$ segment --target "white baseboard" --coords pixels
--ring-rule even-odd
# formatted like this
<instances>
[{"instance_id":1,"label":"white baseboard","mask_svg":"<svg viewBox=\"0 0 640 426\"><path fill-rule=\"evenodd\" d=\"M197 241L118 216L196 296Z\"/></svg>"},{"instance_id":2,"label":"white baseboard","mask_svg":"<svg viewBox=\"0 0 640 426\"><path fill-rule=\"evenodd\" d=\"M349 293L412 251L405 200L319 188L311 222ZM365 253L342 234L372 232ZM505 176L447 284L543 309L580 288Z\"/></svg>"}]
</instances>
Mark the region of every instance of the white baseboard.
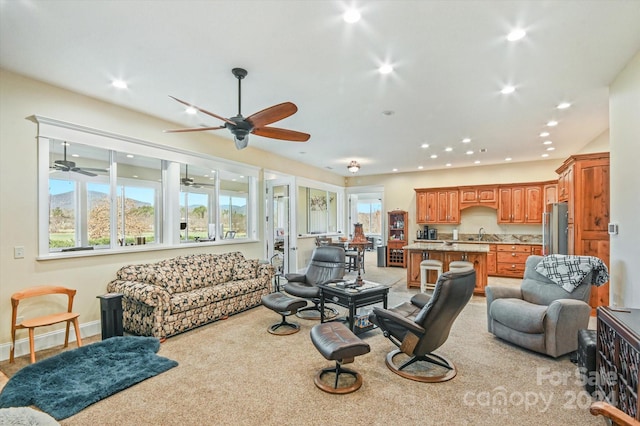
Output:
<instances>
[{"instance_id":1,"label":"white baseboard","mask_svg":"<svg viewBox=\"0 0 640 426\"><path fill-rule=\"evenodd\" d=\"M37 351L50 348L64 344L65 328L48 333L40 334L35 336L35 349L37 358ZM97 334L101 334L101 320L80 324L80 334L82 338L93 336ZM16 357L30 354L29 341L28 337L16 340L15 353ZM10 352L11 342L0 345L0 361L8 360ZM75 343L75 333L71 324L69 341Z\"/></svg>"}]
</instances>

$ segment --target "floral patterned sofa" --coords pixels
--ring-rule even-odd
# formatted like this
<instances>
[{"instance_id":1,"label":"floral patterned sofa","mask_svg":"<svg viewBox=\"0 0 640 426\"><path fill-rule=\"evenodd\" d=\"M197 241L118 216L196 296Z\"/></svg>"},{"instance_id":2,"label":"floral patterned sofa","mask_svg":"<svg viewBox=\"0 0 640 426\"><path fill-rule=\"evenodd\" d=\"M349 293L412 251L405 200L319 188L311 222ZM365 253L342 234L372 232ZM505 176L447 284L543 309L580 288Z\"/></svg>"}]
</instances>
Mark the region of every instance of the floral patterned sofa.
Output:
<instances>
[{"instance_id":1,"label":"floral patterned sofa","mask_svg":"<svg viewBox=\"0 0 640 426\"><path fill-rule=\"evenodd\" d=\"M245 259L241 252L232 252L223 254L201 254L177 257L154 263L123 266L116 274L116 279L107 284L107 291L123 294L123 325L126 332L139 335L165 338L256 306L261 303L261 296L270 293L274 270L270 264L259 263L257 259Z\"/></svg>"}]
</instances>

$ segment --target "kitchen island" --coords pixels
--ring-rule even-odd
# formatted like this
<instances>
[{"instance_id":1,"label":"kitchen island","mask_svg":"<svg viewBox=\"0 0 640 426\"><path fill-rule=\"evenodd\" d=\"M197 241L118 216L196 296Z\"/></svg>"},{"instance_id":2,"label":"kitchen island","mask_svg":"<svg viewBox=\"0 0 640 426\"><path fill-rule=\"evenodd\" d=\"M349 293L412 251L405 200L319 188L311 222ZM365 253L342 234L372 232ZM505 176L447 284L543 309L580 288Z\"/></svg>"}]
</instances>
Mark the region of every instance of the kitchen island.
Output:
<instances>
[{"instance_id":1,"label":"kitchen island","mask_svg":"<svg viewBox=\"0 0 640 426\"><path fill-rule=\"evenodd\" d=\"M488 279L487 266L487 255L489 252L489 244L467 243L453 243L433 242L429 243L422 242L411 244L403 247L406 253L407 263L407 288L415 287L420 288L420 262L426 259L431 259L443 261L443 272L448 271L449 262L463 260L473 263L476 271L476 286L473 294L484 295ZM429 271L428 282L433 282L437 279L435 271Z\"/></svg>"}]
</instances>

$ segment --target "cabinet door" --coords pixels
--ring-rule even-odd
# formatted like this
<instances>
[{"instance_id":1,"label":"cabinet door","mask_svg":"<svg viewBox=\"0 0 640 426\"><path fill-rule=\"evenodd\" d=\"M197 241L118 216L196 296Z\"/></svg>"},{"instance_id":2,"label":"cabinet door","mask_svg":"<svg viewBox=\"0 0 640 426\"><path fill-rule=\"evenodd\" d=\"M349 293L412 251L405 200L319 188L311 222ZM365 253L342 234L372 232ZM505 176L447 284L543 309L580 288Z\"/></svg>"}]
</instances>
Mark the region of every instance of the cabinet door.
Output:
<instances>
[{"instance_id":1,"label":"cabinet door","mask_svg":"<svg viewBox=\"0 0 640 426\"><path fill-rule=\"evenodd\" d=\"M447 200L448 219L447 223L454 223L456 224L460 222L459 217L459 191L448 191Z\"/></svg>"},{"instance_id":2,"label":"cabinet door","mask_svg":"<svg viewBox=\"0 0 640 426\"><path fill-rule=\"evenodd\" d=\"M512 213L511 209L512 201L512 193L511 188L500 188L499 191L498 216L498 223L511 223Z\"/></svg>"},{"instance_id":3,"label":"cabinet door","mask_svg":"<svg viewBox=\"0 0 640 426\"><path fill-rule=\"evenodd\" d=\"M439 191L437 194L437 216L436 223L447 223L449 214L448 207L448 191Z\"/></svg>"},{"instance_id":4,"label":"cabinet door","mask_svg":"<svg viewBox=\"0 0 640 426\"><path fill-rule=\"evenodd\" d=\"M497 245L494 244L490 245L490 250L487 254L487 271L488 275L495 275L496 273L496 260L497 262L496 246Z\"/></svg>"},{"instance_id":5,"label":"cabinet door","mask_svg":"<svg viewBox=\"0 0 640 426\"><path fill-rule=\"evenodd\" d=\"M438 196L437 192L433 191L428 191L430 192L426 192L425 199L426 197L426 219L425 223L437 223L438 200Z\"/></svg>"},{"instance_id":6,"label":"cabinet door","mask_svg":"<svg viewBox=\"0 0 640 426\"><path fill-rule=\"evenodd\" d=\"M558 191L558 184L547 184L549 185L544 185L543 190L543 211L545 206L545 205L555 203L558 201L557 193Z\"/></svg>"},{"instance_id":7,"label":"cabinet door","mask_svg":"<svg viewBox=\"0 0 640 426\"><path fill-rule=\"evenodd\" d=\"M474 290L474 294L484 294L485 292L487 272L488 264L485 264L485 260L483 255L478 253L466 253L465 260L473 263L474 267L476 271L476 285Z\"/></svg>"},{"instance_id":8,"label":"cabinet door","mask_svg":"<svg viewBox=\"0 0 640 426\"><path fill-rule=\"evenodd\" d=\"M424 257L423 252L417 251L410 251L409 253L407 275L407 287L419 287L420 283L420 276L421 272L419 266Z\"/></svg>"},{"instance_id":9,"label":"cabinet door","mask_svg":"<svg viewBox=\"0 0 640 426\"><path fill-rule=\"evenodd\" d=\"M416 220L418 224L427 223L427 196L426 192L416 192Z\"/></svg>"},{"instance_id":10,"label":"cabinet door","mask_svg":"<svg viewBox=\"0 0 640 426\"><path fill-rule=\"evenodd\" d=\"M526 211L526 191L524 187L515 187L511 189L512 193L511 200L512 203L511 208L511 223L525 223Z\"/></svg>"},{"instance_id":11,"label":"cabinet door","mask_svg":"<svg viewBox=\"0 0 640 426\"><path fill-rule=\"evenodd\" d=\"M540 186L529 186L525 188L525 215L524 222L532 224L542 223L542 219L543 205L541 195L542 197L542 190Z\"/></svg>"}]
</instances>

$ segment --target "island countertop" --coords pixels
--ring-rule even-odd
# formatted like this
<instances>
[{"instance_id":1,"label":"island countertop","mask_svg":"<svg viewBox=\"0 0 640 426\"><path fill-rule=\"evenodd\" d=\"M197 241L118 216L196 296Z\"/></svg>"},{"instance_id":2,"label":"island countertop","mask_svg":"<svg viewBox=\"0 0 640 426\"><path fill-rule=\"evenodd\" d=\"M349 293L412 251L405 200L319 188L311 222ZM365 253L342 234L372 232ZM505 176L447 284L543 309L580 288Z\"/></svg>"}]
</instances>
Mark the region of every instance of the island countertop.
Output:
<instances>
[{"instance_id":1,"label":"island countertop","mask_svg":"<svg viewBox=\"0 0 640 426\"><path fill-rule=\"evenodd\" d=\"M403 249L411 251L411 250L424 251L460 252L487 253L489 252L489 244L469 243L458 243L448 244L435 242L427 243L420 242L403 246Z\"/></svg>"}]
</instances>

